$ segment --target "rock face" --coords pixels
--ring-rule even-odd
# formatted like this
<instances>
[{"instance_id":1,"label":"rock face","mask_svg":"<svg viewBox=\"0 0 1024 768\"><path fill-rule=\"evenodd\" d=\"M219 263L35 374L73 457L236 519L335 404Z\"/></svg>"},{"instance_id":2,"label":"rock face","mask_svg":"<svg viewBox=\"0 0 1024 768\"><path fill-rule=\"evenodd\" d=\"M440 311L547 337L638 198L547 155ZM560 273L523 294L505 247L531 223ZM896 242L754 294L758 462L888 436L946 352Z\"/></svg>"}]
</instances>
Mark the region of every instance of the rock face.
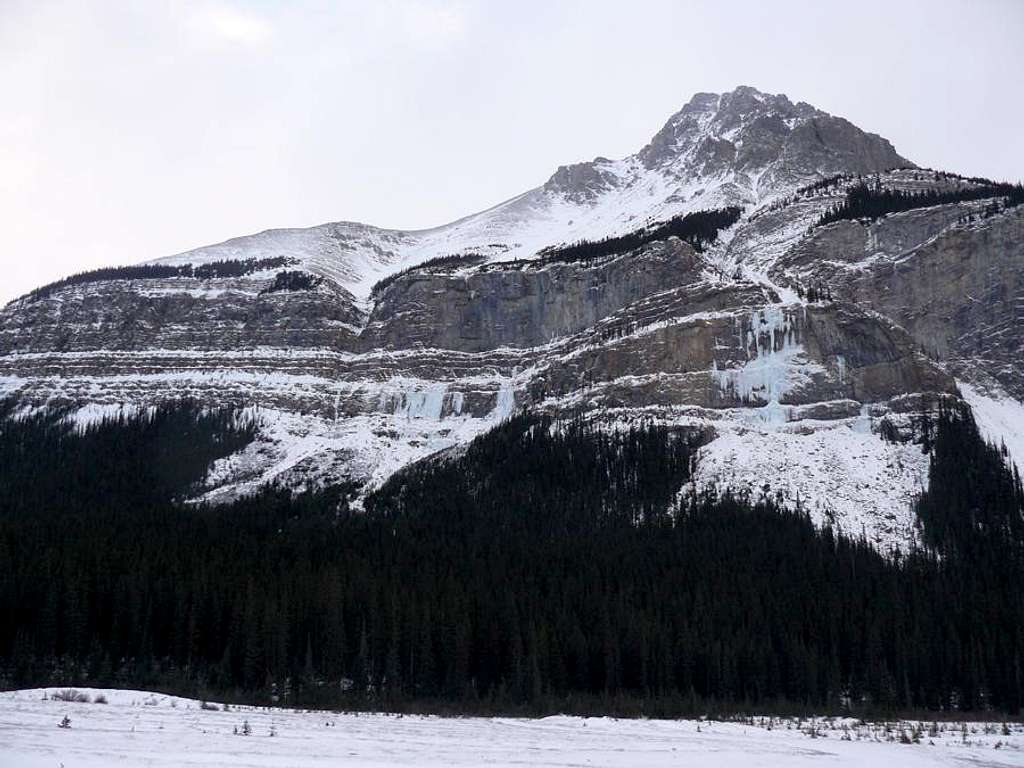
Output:
<instances>
[{"instance_id":1,"label":"rock face","mask_svg":"<svg viewBox=\"0 0 1024 768\"><path fill-rule=\"evenodd\" d=\"M985 201L923 208L867 222L815 223L863 173L887 188L930 190L975 183L915 169L883 139L807 105L741 87L730 94L697 94L636 156L562 166L546 184L482 213L434 230L401 233L350 223L262 233L161 260L166 266L283 257L298 280L273 267L236 277L96 280L13 301L0 314L0 392L19 399L22 407L62 406L79 422L188 396L208 405L248 409L262 424L258 441L212 468L205 493L214 500L250 491L267 481L299 484L352 479L374 485L410 461L460 445L521 407L589 418L614 430L646 418L697 432L707 441L695 472L696 486L730 486L799 503L823 519L888 546L916 536L909 504L926 480L927 459L913 440L918 411L957 391L958 381L1024 395L1020 366L1024 310L1024 232L1019 208L981 217ZM555 244L624 234L679 214L727 205L744 206L742 217L702 253L677 238L656 239L576 261L539 250ZM450 253L474 258L408 267ZM800 191L800 187L841 172L844 179ZM827 285L813 300L803 289Z\"/></svg>"},{"instance_id":2,"label":"rock face","mask_svg":"<svg viewBox=\"0 0 1024 768\"><path fill-rule=\"evenodd\" d=\"M997 381L1018 400L1024 398L1024 378L1021 363L1024 359L1024 210L1018 209L980 221L962 222L973 206L950 205L893 215L874 224L842 221L821 229L779 267L827 282L845 299L873 309L898 321L927 353L968 379L972 370L980 370ZM825 258L826 254L842 255L839 260Z\"/></svg>"},{"instance_id":3,"label":"rock face","mask_svg":"<svg viewBox=\"0 0 1024 768\"><path fill-rule=\"evenodd\" d=\"M802 178L843 173L867 173L899 167L912 167L912 163L898 155L890 143L877 135L866 133L844 119L831 116L805 103L792 104L785 95L766 95L746 86L726 94L699 93L661 129L638 156L647 168L678 168L681 157L690 161L682 166L688 172L699 166L705 176L733 171L750 174L768 174L758 179L755 190L763 183L766 188L794 182Z\"/></svg>"},{"instance_id":4,"label":"rock face","mask_svg":"<svg viewBox=\"0 0 1024 768\"><path fill-rule=\"evenodd\" d=\"M270 287L266 276L204 280L185 278L137 281L121 280L73 286L45 298L20 300L7 308L0 331L0 354L19 352L47 352L74 353L113 349L127 351L154 349L214 351L262 347L313 347L339 350L354 349L364 317L347 292L327 283L318 284L313 290L264 292Z\"/></svg>"},{"instance_id":5,"label":"rock face","mask_svg":"<svg viewBox=\"0 0 1024 768\"><path fill-rule=\"evenodd\" d=\"M394 281L378 300L370 316L364 339L365 348L407 349L417 347L434 347L466 352L481 352L501 347L531 348L583 330L634 302L666 288L699 279L698 259L691 246L675 238L593 264L528 262L508 267L499 263L490 268L457 275L435 275L428 272L414 273Z\"/></svg>"}]
</instances>

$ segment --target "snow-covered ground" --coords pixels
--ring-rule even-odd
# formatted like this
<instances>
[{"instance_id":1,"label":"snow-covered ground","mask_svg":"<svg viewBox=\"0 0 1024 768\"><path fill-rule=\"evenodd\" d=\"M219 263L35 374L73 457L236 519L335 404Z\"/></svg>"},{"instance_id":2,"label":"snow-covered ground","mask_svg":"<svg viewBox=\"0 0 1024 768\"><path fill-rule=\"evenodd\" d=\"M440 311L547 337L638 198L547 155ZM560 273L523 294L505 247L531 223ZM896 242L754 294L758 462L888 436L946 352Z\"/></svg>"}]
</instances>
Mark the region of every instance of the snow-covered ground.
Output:
<instances>
[{"instance_id":1,"label":"snow-covered ground","mask_svg":"<svg viewBox=\"0 0 1024 768\"><path fill-rule=\"evenodd\" d=\"M917 538L916 517L913 500L927 487L929 457L914 443L889 443L871 429L869 416L827 422L801 421L773 429L751 423L748 429L734 427L722 429L722 435L699 450L693 482L697 489L712 487L748 492L754 499L763 494L793 507L801 505L818 525L828 524L853 538L861 536L885 553L897 547L905 551Z\"/></svg>"},{"instance_id":2,"label":"snow-covered ground","mask_svg":"<svg viewBox=\"0 0 1024 768\"><path fill-rule=\"evenodd\" d=\"M839 766L1024 766L1024 727L1016 724L950 723L918 726L916 743L913 723L858 725L853 721L756 719L745 722L626 720L558 716L540 719L462 718L352 714L238 707L204 710L197 701L144 692L81 690L91 702L70 703L51 698L58 688L0 693L0 764L6 768L92 768L102 766L257 766L261 768L352 765L365 766L631 766ZM70 728L56 727L65 715L70 719ZM107 704L90 703L102 692ZM241 735L247 722L251 733Z\"/></svg>"},{"instance_id":3,"label":"snow-covered ground","mask_svg":"<svg viewBox=\"0 0 1024 768\"><path fill-rule=\"evenodd\" d=\"M971 408L978 427L986 439L1006 447L1010 459L1020 470L1024 471L1024 404L994 387L990 387L987 392L963 381L957 381L958 386L964 398Z\"/></svg>"}]
</instances>

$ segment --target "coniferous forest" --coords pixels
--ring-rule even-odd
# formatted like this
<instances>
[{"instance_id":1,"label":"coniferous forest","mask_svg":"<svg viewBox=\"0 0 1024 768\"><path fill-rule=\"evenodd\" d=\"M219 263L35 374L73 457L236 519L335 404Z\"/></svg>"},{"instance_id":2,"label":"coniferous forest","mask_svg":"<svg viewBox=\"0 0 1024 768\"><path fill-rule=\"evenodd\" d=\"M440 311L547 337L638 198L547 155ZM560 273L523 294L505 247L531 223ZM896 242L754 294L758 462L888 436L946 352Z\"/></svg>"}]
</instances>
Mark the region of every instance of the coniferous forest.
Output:
<instances>
[{"instance_id":1,"label":"coniferous forest","mask_svg":"<svg viewBox=\"0 0 1024 768\"><path fill-rule=\"evenodd\" d=\"M597 241L582 240L572 244L549 247L539 251L540 258L537 263L542 264L561 262L582 262L619 254L639 248L648 243L672 237L678 237L688 243L698 252L703 252L706 247L716 242L720 231L734 225L743 213L740 207L732 206L727 208L697 211L675 217L663 222L619 236L610 236Z\"/></svg>"},{"instance_id":2,"label":"coniferous forest","mask_svg":"<svg viewBox=\"0 0 1024 768\"><path fill-rule=\"evenodd\" d=\"M842 220L868 219L874 220L889 214L938 205L989 199L990 203L983 215L989 215L1024 204L1024 185L984 181L975 186L949 190L906 191L895 189L886 189L879 184L870 185L863 183L853 186L846 192L845 199L825 212L817 222L819 226Z\"/></svg>"},{"instance_id":3,"label":"coniferous forest","mask_svg":"<svg viewBox=\"0 0 1024 768\"><path fill-rule=\"evenodd\" d=\"M926 447L933 452L930 487L918 503L924 549L887 556L843 532L815 527L805 512L733 495L681 494L697 445L689 435L654 425L607 433L579 421L556 424L542 416L516 416L457 454L411 466L368 497L362 510L349 507L356 489L348 486L294 493L274 488L217 508L182 502L212 461L252 439L252 424L186 404L72 430L56 413L16 417L7 402L0 433L0 685L89 684L163 689L184 694L296 705L471 712L592 712L658 715L742 710L877 713L962 710L1020 712L1024 645L1024 534L1021 480L981 438L968 410L944 408L933 418Z\"/></svg>"},{"instance_id":4,"label":"coniferous forest","mask_svg":"<svg viewBox=\"0 0 1024 768\"><path fill-rule=\"evenodd\" d=\"M44 299L69 286L116 280L145 280L179 278L191 278L202 280L220 278L239 277L260 271L287 266L293 261L285 256L258 259L228 260L214 261L199 265L185 264L176 265L158 264L147 264L100 268L78 273L38 288L21 298L33 301ZM292 278L299 273L293 271L288 273ZM286 288L274 288L281 291Z\"/></svg>"}]
</instances>

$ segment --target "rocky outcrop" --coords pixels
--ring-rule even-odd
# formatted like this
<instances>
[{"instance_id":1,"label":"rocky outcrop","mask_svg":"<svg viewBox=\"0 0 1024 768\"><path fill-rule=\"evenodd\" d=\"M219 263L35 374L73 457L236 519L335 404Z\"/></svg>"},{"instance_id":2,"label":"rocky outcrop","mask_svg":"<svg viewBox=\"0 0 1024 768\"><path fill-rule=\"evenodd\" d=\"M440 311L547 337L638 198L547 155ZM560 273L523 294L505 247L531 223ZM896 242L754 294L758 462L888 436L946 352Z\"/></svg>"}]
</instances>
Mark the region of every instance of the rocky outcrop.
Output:
<instances>
[{"instance_id":1,"label":"rocky outcrop","mask_svg":"<svg viewBox=\"0 0 1024 768\"><path fill-rule=\"evenodd\" d=\"M336 420L371 415L487 418L515 407L577 408L579 396L592 397L592 404L691 406L712 409L770 407L783 422L797 416L801 407L833 401L881 402L918 391L952 391L952 380L928 362L898 327L845 303L783 307L773 289L754 282L723 280L691 246L672 238L591 262L489 264L450 274L412 271L388 284L362 330L346 320L359 320L355 310L320 289L259 293L257 280L236 281L232 288L204 286L202 298L186 294L188 282L162 281L128 290L117 283L70 287L38 302L18 302L3 311L5 338L21 345L0 356L0 375L20 383L19 397L34 404L150 402L187 396L211 405L256 406ZM34 334L21 331L50 311L59 323L39 323Z\"/></svg>"},{"instance_id":2,"label":"rocky outcrop","mask_svg":"<svg viewBox=\"0 0 1024 768\"><path fill-rule=\"evenodd\" d=\"M882 313L907 330L924 352L970 379L972 370L979 370L998 381L1009 392L1024 399L1024 375L1019 364L1024 358L1024 209L1018 208L982 219L984 203L947 205L889 216L872 224L844 221L817 230L778 265L775 272L829 285L836 296Z\"/></svg>"},{"instance_id":3,"label":"rocky outcrop","mask_svg":"<svg viewBox=\"0 0 1024 768\"><path fill-rule=\"evenodd\" d=\"M700 279L705 264L688 244L674 238L649 245L638 252L626 253L588 263L535 263L499 264L454 275L441 275L415 271L394 281L380 297L371 314L363 339L364 348L408 349L418 347L434 347L465 352L481 352L501 347L529 348L539 346L589 327L624 307L649 295Z\"/></svg>"},{"instance_id":4,"label":"rocky outcrop","mask_svg":"<svg viewBox=\"0 0 1024 768\"><path fill-rule=\"evenodd\" d=\"M844 119L831 116L804 103L794 104L784 95L763 94L749 87L741 87L728 94L697 94L680 112L673 116L638 156L647 168L678 164L679 157L694 152L691 162L706 169L709 175L729 168L748 173L766 169L778 183L791 183L803 178L841 173L867 173L914 165L894 151L890 142L874 134L866 133Z\"/></svg>"},{"instance_id":5,"label":"rocky outcrop","mask_svg":"<svg viewBox=\"0 0 1024 768\"><path fill-rule=\"evenodd\" d=\"M256 443L212 468L205 491L212 500L250 491L267 481L299 484L345 480L375 484L410 461L463 444L521 407L620 422L653 416L709 439L702 482L720 483L725 475L745 476L752 461L786 467L806 440L818 446L821 429L864 434L851 464L831 464L822 471L827 479L790 477L791 499L823 504L832 520L852 520L863 508L879 542L913 529L898 515L919 479L896 468L920 465L916 447L891 445L871 433L881 418L900 418L906 401L923 393L954 392L954 380L918 351L906 333L884 318L844 302L785 305L771 285L723 276L690 247L671 239L593 262L532 265L490 264L446 274L412 272L387 286L364 328L330 323L329 302L319 290L272 293L227 291L215 299L156 297L101 283L57 293L45 301L66 302L97 329L72 333L75 349L58 349L45 322L33 336L18 330L39 321L44 302L15 304L4 311L1 325L26 346L0 355L0 384L25 406L67 407L79 421L185 397L213 407L233 407L251 412L262 426ZM233 315L275 317L255 310L269 300L308 311L306 332L291 344L273 322L226 324ZM153 300L182 308L171 325L133 323L127 330L113 321L153 311ZM870 478L870 495L847 493L850 483L862 483L864 456L887 467L885 473ZM740 436L751 449L740 462L725 451ZM114 295L120 303L108 318L95 313ZM848 499L837 511L828 498ZM905 485L891 494L893 477Z\"/></svg>"},{"instance_id":6,"label":"rocky outcrop","mask_svg":"<svg viewBox=\"0 0 1024 768\"><path fill-rule=\"evenodd\" d=\"M898 328L848 305L834 303L786 308L774 304L748 303L754 289L725 289L715 293L715 309L706 309L709 303L689 302L694 313L671 316L601 345L587 345L550 363L532 385L534 399L561 398L582 387L597 387L618 406L689 405L705 408L771 408L773 419L794 420L801 406L844 400L879 403L914 391L953 392L953 380L915 350L912 340ZM636 386L645 380L655 386Z\"/></svg>"},{"instance_id":7,"label":"rocky outcrop","mask_svg":"<svg viewBox=\"0 0 1024 768\"><path fill-rule=\"evenodd\" d=\"M578 204L592 202L602 193L617 186L620 178L613 171L614 164L608 159L599 157L588 163L579 163L566 166L560 166L544 185L545 190Z\"/></svg>"},{"instance_id":8,"label":"rocky outcrop","mask_svg":"<svg viewBox=\"0 0 1024 768\"><path fill-rule=\"evenodd\" d=\"M152 349L204 351L250 349L259 347L353 349L364 317L348 293L324 281L308 290L268 292L274 281L274 273L265 276L202 280L187 278L106 281L71 286L40 299L25 298L7 306L0 315L0 354L33 352L76 353L99 350L135 351Z\"/></svg>"}]
</instances>

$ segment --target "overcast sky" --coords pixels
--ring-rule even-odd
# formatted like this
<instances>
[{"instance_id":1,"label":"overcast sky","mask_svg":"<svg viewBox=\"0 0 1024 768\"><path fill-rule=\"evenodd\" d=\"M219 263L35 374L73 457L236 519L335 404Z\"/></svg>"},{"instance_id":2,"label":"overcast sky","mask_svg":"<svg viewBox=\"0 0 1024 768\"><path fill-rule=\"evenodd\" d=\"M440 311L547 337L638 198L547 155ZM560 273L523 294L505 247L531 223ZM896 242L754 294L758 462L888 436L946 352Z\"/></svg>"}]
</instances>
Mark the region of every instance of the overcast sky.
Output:
<instances>
[{"instance_id":1,"label":"overcast sky","mask_svg":"<svg viewBox=\"0 0 1024 768\"><path fill-rule=\"evenodd\" d=\"M344 219L400 228L429 227L484 208L543 182L559 164L636 152L695 91L726 91L744 83L814 105L891 139L900 153L923 165L1012 180L1024 179L1024 0L803 2L566 1L468 2L453 0L326 2L0 0L0 302L82 268L142 261L271 227L304 226Z\"/></svg>"}]
</instances>

